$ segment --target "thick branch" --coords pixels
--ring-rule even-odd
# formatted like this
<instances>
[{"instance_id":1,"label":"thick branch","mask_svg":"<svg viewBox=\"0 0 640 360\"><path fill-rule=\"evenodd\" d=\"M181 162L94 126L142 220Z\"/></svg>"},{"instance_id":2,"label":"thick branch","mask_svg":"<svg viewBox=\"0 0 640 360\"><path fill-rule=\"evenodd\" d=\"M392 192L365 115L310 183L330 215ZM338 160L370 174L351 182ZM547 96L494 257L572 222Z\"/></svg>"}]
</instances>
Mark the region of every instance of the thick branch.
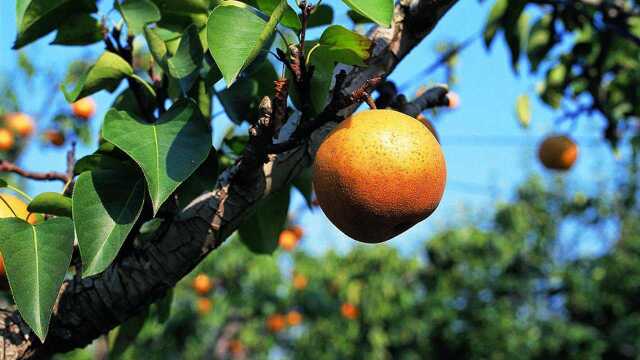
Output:
<instances>
[{"instance_id":1,"label":"thick branch","mask_svg":"<svg viewBox=\"0 0 640 360\"><path fill-rule=\"evenodd\" d=\"M242 160L221 174L213 192L202 195L175 218L165 220L153 239L117 259L104 273L85 279L73 279L65 282L52 317L51 326L46 343L41 345L35 336L24 327L16 311L0 313L0 329L4 330L4 347L0 347L0 355L10 355L14 358L31 358L66 351L85 346L102 334L106 333L158 300L205 257L235 231L260 200L274 192L282 189L306 167L310 166L318 146L336 123L323 120L323 125L311 133L310 140L287 152L268 156L266 163L259 164L250 181L237 181L236 174L242 171ZM456 0L423 0L419 1L404 1L396 7L393 27L389 29L376 29L370 34L375 46L369 67L349 69L343 87L333 90L349 95L370 79L387 77L403 57L427 35ZM356 109L354 104L334 115L334 120L348 115ZM11 341L6 333L12 332Z\"/></svg>"}]
</instances>

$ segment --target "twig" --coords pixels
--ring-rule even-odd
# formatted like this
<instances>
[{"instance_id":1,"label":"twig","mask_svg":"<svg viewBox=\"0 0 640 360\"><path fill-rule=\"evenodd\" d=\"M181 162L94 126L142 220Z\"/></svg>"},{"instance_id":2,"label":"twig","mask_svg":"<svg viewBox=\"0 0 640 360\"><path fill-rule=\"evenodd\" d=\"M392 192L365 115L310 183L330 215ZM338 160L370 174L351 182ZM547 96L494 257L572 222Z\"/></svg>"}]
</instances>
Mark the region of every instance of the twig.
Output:
<instances>
[{"instance_id":1,"label":"twig","mask_svg":"<svg viewBox=\"0 0 640 360\"><path fill-rule=\"evenodd\" d=\"M25 170L11 162L4 160L0 160L0 172L5 172L14 173L25 178L42 181L61 181L67 183L69 180L68 176L65 174L57 172L34 172Z\"/></svg>"},{"instance_id":2,"label":"twig","mask_svg":"<svg viewBox=\"0 0 640 360\"><path fill-rule=\"evenodd\" d=\"M414 117L423 112L424 110L437 107L449 106L449 100L447 96L448 92L448 87L445 85L437 85L430 88L414 100L410 102L404 102L400 100L398 110L410 116Z\"/></svg>"}]
</instances>

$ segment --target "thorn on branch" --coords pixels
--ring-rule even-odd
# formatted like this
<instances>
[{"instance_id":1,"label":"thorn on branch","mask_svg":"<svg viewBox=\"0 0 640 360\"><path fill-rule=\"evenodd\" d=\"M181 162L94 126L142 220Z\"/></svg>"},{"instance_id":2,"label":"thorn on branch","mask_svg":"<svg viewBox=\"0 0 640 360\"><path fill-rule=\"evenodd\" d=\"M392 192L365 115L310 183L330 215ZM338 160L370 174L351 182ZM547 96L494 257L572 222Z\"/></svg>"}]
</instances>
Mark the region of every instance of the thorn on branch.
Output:
<instances>
[{"instance_id":1,"label":"thorn on branch","mask_svg":"<svg viewBox=\"0 0 640 360\"><path fill-rule=\"evenodd\" d=\"M288 91L288 80L285 78L274 81L275 89L275 93L273 103L273 114L272 114L274 134L278 132L281 127L286 121L288 117L288 109L287 105Z\"/></svg>"}]
</instances>

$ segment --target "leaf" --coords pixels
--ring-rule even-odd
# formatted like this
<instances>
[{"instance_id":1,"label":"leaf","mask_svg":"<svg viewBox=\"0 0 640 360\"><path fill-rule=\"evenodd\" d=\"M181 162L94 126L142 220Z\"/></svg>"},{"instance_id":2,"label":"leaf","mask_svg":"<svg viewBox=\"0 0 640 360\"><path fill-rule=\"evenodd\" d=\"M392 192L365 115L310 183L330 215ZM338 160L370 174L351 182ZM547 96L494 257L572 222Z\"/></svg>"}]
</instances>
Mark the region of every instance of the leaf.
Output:
<instances>
[{"instance_id":1,"label":"leaf","mask_svg":"<svg viewBox=\"0 0 640 360\"><path fill-rule=\"evenodd\" d=\"M61 25L52 44L59 45L63 45L76 46L93 44L103 39L101 28L97 20L88 14L80 14L70 18Z\"/></svg>"},{"instance_id":2,"label":"leaf","mask_svg":"<svg viewBox=\"0 0 640 360\"><path fill-rule=\"evenodd\" d=\"M129 155L141 168L145 176L153 206L154 214L179 185L189 177L207 157L212 143L210 132L206 123L193 102L184 100L175 104L155 123L146 123L132 116L127 112L111 110L106 114L103 129L103 137Z\"/></svg>"},{"instance_id":3,"label":"leaf","mask_svg":"<svg viewBox=\"0 0 640 360\"><path fill-rule=\"evenodd\" d=\"M70 264L73 248L74 234L72 221L67 218L55 218L36 225L31 225L17 218L0 219L0 250L3 254L6 271L14 300L22 317L43 343L45 340L53 307L56 300L66 272Z\"/></svg>"},{"instance_id":4,"label":"leaf","mask_svg":"<svg viewBox=\"0 0 640 360\"><path fill-rule=\"evenodd\" d=\"M307 27L310 28L322 26L331 24L333 22L334 14L333 8L331 6L324 4L319 4L313 12L309 17Z\"/></svg>"},{"instance_id":5,"label":"leaf","mask_svg":"<svg viewBox=\"0 0 640 360\"><path fill-rule=\"evenodd\" d=\"M156 22L161 19L161 13L157 6L149 0L127 0L123 5L118 1L115 2L115 6L120 13L127 24L129 34L133 35L142 33L147 24Z\"/></svg>"},{"instance_id":6,"label":"leaf","mask_svg":"<svg viewBox=\"0 0 640 360\"><path fill-rule=\"evenodd\" d=\"M239 73L256 59L264 47L268 45L278 22L287 6L286 0L281 0L271 15L267 23L257 15L245 7L238 6L236 2L222 4L215 8L209 17L207 28L207 35L208 47L226 82L228 87L232 85Z\"/></svg>"},{"instance_id":7,"label":"leaf","mask_svg":"<svg viewBox=\"0 0 640 360\"><path fill-rule=\"evenodd\" d=\"M372 41L365 36L349 30L339 25L334 25L327 28L322 34L318 44L328 48L333 54L334 61L350 65L365 66L365 61L368 60L371 54Z\"/></svg>"},{"instance_id":8,"label":"leaf","mask_svg":"<svg viewBox=\"0 0 640 360\"><path fill-rule=\"evenodd\" d=\"M39 213L65 217L71 217L72 213L72 209L71 198L65 196L61 194L53 192L46 192L38 195L28 204L27 210L32 213Z\"/></svg>"},{"instance_id":9,"label":"leaf","mask_svg":"<svg viewBox=\"0 0 640 360\"><path fill-rule=\"evenodd\" d=\"M68 20L70 16L85 13L93 13L97 11L96 3L92 0L32 0L26 4L22 2L17 4L17 19L19 19L17 36L12 49L18 49L46 35ZM24 12L20 12L24 7Z\"/></svg>"},{"instance_id":10,"label":"leaf","mask_svg":"<svg viewBox=\"0 0 640 360\"><path fill-rule=\"evenodd\" d=\"M393 18L394 4L394 0L343 0L343 2L353 10L366 17L378 24L385 27L390 27Z\"/></svg>"},{"instance_id":11,"label":"leaf","mask_svg":"<svg viewBox=\"0 0 640 360\"><path fill-rule=\"evenodd\" d=\"M215 186L218 174L218 159L215 149L212 148L207 158L187 180L181 184L177 191L178 204L180 208L183 208L190 204L193 200L207 191L211 191Z\"/></svg>"},{"instance_id":12,"label":"leaf","mask_svg":"<svg viewBox=\"0 0 640 360\"><path fill-rule=\"evenodd\" d=\"M89 276L97 274L103 271L112 263L141 213L145 194L144 178L135 171L125 170L121 167L117 169L88 171L84 172L77 178L73 193L73 218L83 265L83 276Z\"/></svg>"},{"instance_id":13,"label":"leaf","mask_svg":"<svg viewBox=\"0 0 640 360\"><path fill-rule=\"evenodd\" d=\"M520 125L524 128L528 128L531 120L531 107L529 97L526 94L518 96L516 103L516 114L518 118Z\"/></svg>"},{"instance_id":14,"label":"leaf","mask_svg":"<svg viewBox=\"0 0 640 360\"><path fill-rule=\"evenodd\" d=\"M304 198L309 208L313 208L312 197L313 193L312 176L312 172L311 168L306 168L292 181L292 185L299 191Z\"/></svg>"},{"instance_id":15,"label":"leaf","mask_svg":"<svg viewBox=\"0 0 640 360\"><path fill-rule=\"evenodd\" d=\"M300 31L302 26L298 15L288 4L285 10L280 21L282 25L290 28L296 31ZM281 1L279 0L257 0L256 4L258 9L262 11L268 15L271 15Z\"/></svg>"},{"instance_id":16,"label":"leaf","mask_svg":"<svg viewBox=\"0 0 640 360\"><path fill-rule=\"evenodd\" d=\"M101 90L106 90L113 93L124 78L133 74L133 68L122 58L118 55L106 50L98 59L96 63L89 70L78 82L74 90L70 92L67 90L65 85L60 86L68 102L74 102L78 99L88 96Z\"/></svg>"},{"instance_id":17,"label":"leaf","mask_svg":"<svg viewBox=\"0 0 640 360\"><path fill-rule=\"evenodd\" d=\"M536 71L541 62L546 58L548 53L551 49L555 41L552 37L551 29L552 23L552 17L549 15L545 15L538 20L532 27L529 35L527 47L527 53L529 61L530 62L532 71Z\"/></svg>"},{"instance_id":18,"label":"leaf","mask_svg":"<svg viewBox=\"0 0 640 360\"><path fill-rule=\"evenodd\" d=\"M166 296L156 303L155 304L155 311L158 322L161 324L165 323L170 317L171 313L171 308L173 303L174 297L174 290L173 288L168 291Z\"/></svg>"},{"instance_id":19,"label":"leaf","mask_svg":"<svg viewBox=\"0 0 640 360\"><path fill-rule=\"evenodd\" d=\"M279 235L286 223L290 197L290 189L286 188L273 194L269 197L258 204L253 215L249 216L241 226L238 231L241 240L252 252L260 254L270 254L277 248Z\"/></svg>"},{"instance_id":20,"label":"leaf","mask_svg":"<svg viewBox=\"0 0 640 360\"><path fill-rule=\"evenodd\" d=\"M105 154L96 153L84 157L80 159L75 163L74 170L74 175L79 175L86 171L104 170L111 169L117 169L122 167L122 160Z\"/></svg>"},{"instance_id":21,"label":"leaf","mask_svg":"<svg viewBox=\"0 0 640 360\"><path fill-rule=\"evenodd\" d=\"M192 75L201 67L204 55L202 46L199 39L198 30L195 25L191 25L187 29L181 39L176 54L167 61L169 73L175 78L180 80L181 87L183 92L187 92L192 86L195 79Z\"/></svg>"},{"instance_id":22,"label":"leaf","mask_svg":"<svg viewBox=\"0 0 640 360\"><path fill-rule=\"evenodd\" d=\"M156 63L160 65L164 70L167 70L167 47L164 41L158 34L156 30L148 27L144 28L144 35L148 45L150 52Z\"/></svg>"},{"instance_id":23,"label":"leaf","mask_svg":"<svg viewBox=\"0 0 640 360\"><path fill-rule=\"evenodd\" d=\"M122 359L124 354L129 347L133 343L144 326L149 316L149 308L147 307L142 313L126 321L118 327L117 334L112 344L109 354L109 359Z\"/></svg>"},{"instance_id":24,"label":"leaf","mask_svg":"<svg viewBox=\"0 0 640 360\"><path fill-rule=\"evenodd\" d=\"M372 23L372 21L366 17L353 10L348 10L347 15L351 20L354 24L365 24Z\"/></svg>"}]
</instances>

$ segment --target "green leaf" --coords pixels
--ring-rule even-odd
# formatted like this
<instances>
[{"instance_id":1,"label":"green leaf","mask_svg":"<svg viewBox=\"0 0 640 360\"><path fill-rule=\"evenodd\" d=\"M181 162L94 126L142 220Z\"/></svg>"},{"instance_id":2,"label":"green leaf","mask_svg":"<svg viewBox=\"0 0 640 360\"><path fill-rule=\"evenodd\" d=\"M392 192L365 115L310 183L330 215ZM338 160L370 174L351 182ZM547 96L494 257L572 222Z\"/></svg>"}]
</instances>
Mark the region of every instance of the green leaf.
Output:
<instances>
[{"instance_id":1,"label":"green leaf","mask_svg":"<svg viewBox=\"0 0 640 360\"><path fill-rule=\"evenodd\" d=\"M52 219L37 225L31 225L17 218L10 218L0 219L0 250L3 254L6 271L14 300L22 317L35 333L41 341L45 340L53 307L66 272L69 266L73 249L74 234L73 225L71 219L61 217Z\"/></svg>"},{"instance_id":2,"label":"green leaf","mask_svg":"<svg viewBox=\"0 0 640 360\"><path fill-rule=\"evenodd\" d=\"M78 14L80 15L73 16L61 25L52 44L59 45L79 46L92 44L102 40L103 36L100 25L95 18L87 14Z\"/></svg>"},{"instance_id":3,"label":"green leaf","mask_svg":"<svg viewBox=\"0 0 640 360\"><path fill-rule=\"evenodd\" d=\"M96 2L91 0L32 0L26 4L22 2L17 3L17 19L19 20L17 36L12 49L18 49L46 35L68 20L70 16L85 13L92 13L97 11ZM23 8L24 12L20 13Z\"/></svg>"},{"instance_id":4,"label":"green leaf","mask_svg":"<svg viewBox=\"0 0 640 360\"><path fill-rule=\"evenodd\" d=\"M129 155L141 167L146 179L155 214L165 201L177 188L184 181L203 163L209 152L212 143L211 135L206 122L202 117L194 103L189 101L180 101L172 106L156 123L146 123L132 116L127 112L111 110L106 114L103 129L103 135L106 140L114 144Z\"/></svg>"},{"instance_id":5,"label":"green leaf","mask_svg":"<svg viewBox=\"0 0 640 360\"><path fill-rule=\"evenodd\" d=\"M309 208L313 208L312 199L313 190L312 179L312 172L311 168L306 168L292 181L292 185L299 191L304 198Z\"/></svg>"},{"instance_id":6,"label":"green leaf","mask_svg":"<svg viewBox=\"0 0 640 360\"><path fill-rule=\"evenodd\" d=\"M65 217L72 217L72 209L71 198L65 196L59 193L51 192L46 192L38 195L28 204L27 210L32 213L39 213Z\"/></svg>"},{"instance_id":7,"label":"green leaf","mask_svg":"<svg viewBox=\"0 0 640 360\"><path fill-rule=\"evenodd\" d=\"M157 30L147 27L144 30L144 35L148 45L150 52L156 63L160 65L164 70L168 70L167 67L167 47L163 39L158 35Z\"/></svg>"},{"instance_id":8,"label":"green leaf","mask_svg":"<svg viewBox=\"0 0 640 360\"><path fill-rule=\"evenodd\" d=\"M77 178L73 193L74 224L83 263L83 276L89 276L94 275L103 271L112 263L141 213L145 194L144 178L135 171L125 170L121 168L110 170L97 170L84 172Z\"/></svg>"},{"instance_id":9,"label":"green leaf","mask_svg":"<svg viewBox=\"0 0 640 360\"><path fill-rule=\"evenodd\" d=\"M177 191L178 204L180 208L183 208L190 204L193 200L207 191L211 191L215 187L218 175L218 159L215 149L212 148L207 158L187 180L181 184Z\"/></svg>"},{"instance_id":10,"label":"green leaf","mask_svg":"<svg viewBox=\"0 0 640 360\"><path fill-rule=\"evenodd\" d=\"M191 87L195 79L192 75L201 67L204 53L199 39L198 30L195 25L191 25L185 32L180 41L176 54L167 61L169 73L173 77L180 80L181 87L183 92L187 92Z\"/></svg>"},{"instance_id":11,"label":"green leaf","mask_svg":"<svg viewBox=\"0 0 640 360\"><path fill-rule=\"evenodd\" d=\"M122 58L118 55L106 50L98 59L96 63L89 70L78 82L73 91L68 91L63 83L61 87L67 101L74 102L78 99L88 96L101 90L105 90L112 92L116 90L120 83L125 77L133 75L133 68Z\"/></svg>"},{"instance_id":12,"label":"green leaf","mask_svg":"<svg viewBox=\"0 0 640 360\"><path fill-rule=\"evenodd\" d=\"M128 33L132 35L142 33L147 24L156 22L161 19L161 13L157 6L149 0L127 0L123 5L118 1L115 2L115 6L121 14L124 20L126 21L128 29Z\"/></svg>"},{"instance_id":13,"label":"green leaf","mask_svg":"<svg viewBox=\"0 0 640 360\"><path fill-rule=\"evenodd\" d=\"M236 2L226 2L215 8L209 17L207 28L208 47L226 82L228 87L232 85L241 71L254 61L263 49L269 44L278 22L287 6L286 0L281 1L270 16L268 23L246 7L239 6Z\"/></svg>"},{"instance_id":14,"label":"green leaf","mask_svg":"<svg viewBox=\"0 0 640 360\"><path fill-rule=\"evenodd\" d=\"M158 322L161 324L165 323L170 317L171 313L171 308L173 303L174 297L174 290L173 288L168 291L167 295L155 304L155 312Z\"/></svg>"},{"instance_id":15,"label":"green leaf","mask_svg":"<svg viewBox=\"0 0 640 360\"><path fill-rule=\"evenodd\" d=\"M301 30L302 26L298 15L288 4L285 10L279 23L294 30L297 31ZM281 1L279 0L257 0L256 4L258 9L262 11L268 15L271 15Z\"/></svg>"},{"instance_id":16,"label":"green leaf","mask_svg":"<svg viewBox=\"0 0 640 360\"><path fill-rule=\"evenodd\" d=\"M351 20L354 24L368 24L373 22L368 18L363 16L357 12L356 12L352 10L347 11L347 15Z\"/></svg>"},{"instance_id":17,"label":"green leaf","mask_svg":"<svg viewBox=\"0 0 640 360\"><path fill-rule=\"evenodd\" d=\"M372 41L365 36L349 30L339 25L334 25L327 28L323 33L319 41L318 46L323 46L332 52L334 61L350 65L365 66L365 61L368 60L371 54Z\"/></svg>"},{"instance_id":18,"label":"green leaf","mask_svg":"<svg viewBox=\"0 0 640 360\"><path fill-rule=\"evenodd\" d=\"M307 26L309 28L317 27L331 24L333 22L334 12L332 7L328 5L324 4L319 4L313 12L309 18Z\"/></svg>"},{"instance_id":19,"label":"green leaf","mask_svg":"<svg viewBox=\"0 0 640 360\"><path fill-rule=\"evenodd\" d=\"M531 120L531 107L529 97L525 94L518 96L516 103L516 114L520 125L524 128L528 128Z\"/></svg>"},{"instance_id":20,"label":"green leaf","mask_svg":"<svg viewBox=\"0 0 640 360\"><path fill-rule=\"evenodd\" d=\"M490 12L483 34L484 42L486 47L490 48L491 45L496 34L500 27L501 23L500 23L507 9L508 5L508 0L497 0L493 6Z\"/></svg>"},{"instance_id":21,"label":"green leaf","mask_svg":"<svg viewBox=\"0 0 640 360\"><path fill-rule=\"evenodd\" d=\"M378 24L385 27L390 27L393 18L394 4L394 0L343 0L343 2L353 10L366 17Z\"/></svg>"},{"instance_id":22,"label":"green leaf","mask_svg":"<svg viewBox=\"0 0 640 360\"><path fill-rule=\"evenodd\" d=\"M290 189L286 188L273 194L258 204L253 215L247 218L238 231L241 240L252 252L260 254L270 254L277 248L279 235L286 223L290 197Z\"/></svg>"},{"instance_id":23,"label":"green leaf","mask_svg":"<svg viewBox=\"0 0 640 360\"><path fill-rule=\"evenodd\" d=\"M541 62L546 58L554 43L555 39L553 39L551 34L552 18L550 15L545 15L538 20L532 27L529 35L527 47L527 53L531 66L532 71L536 71Z\"/></svg>"},{"instance_id":24,"label":"green leaf","mask_svg":"<svg viewBox=\"0 0 640 360\"><path fill-rule=\"evenodd\" d=\"M103 154L97 153L95 154L88 155L80 159L75 163L74 170L74 175L79 175L86 171L104 170L113 169L117 169L122 167L122 160L115 157Z\"/></svg>"},{"instance_id":25,"label":"green leaf","mask_svg":"<svg viewBox=\"0 0 640 360\"><path fill-rule=\"evenodd\" d=\"M147 307L142 313L126 321L117 328L117 334L112 344L109 354L109 359L121 359L128 348L132 345L144 326L149 316L149 308Z\"/></svg>"}]
</instances>

